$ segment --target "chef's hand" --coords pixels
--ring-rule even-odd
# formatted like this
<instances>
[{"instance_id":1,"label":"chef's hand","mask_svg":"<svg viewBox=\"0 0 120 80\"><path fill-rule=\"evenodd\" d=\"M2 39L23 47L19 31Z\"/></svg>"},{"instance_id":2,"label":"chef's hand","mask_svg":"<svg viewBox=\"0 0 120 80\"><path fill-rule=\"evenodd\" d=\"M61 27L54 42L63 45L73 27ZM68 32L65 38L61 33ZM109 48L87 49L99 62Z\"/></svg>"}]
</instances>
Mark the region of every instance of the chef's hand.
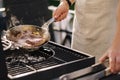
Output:
<instances>
[{"instance_id":1,"label":"chef's hand","mask_svg":"<svg viewBox=\"0 0 120 80\"><path fill-rule=\"evenodd\" d=\"M69 6L66 0L62 0L62 1L57 8L53 13L53 17L55 18L55 21L60 21L64 19L64 17L65 19L67 15L69 10Z\"/></svg>"},{"instance_id":2,"label":"chef's hand","mask_svg":"<svg viewBox=\"0 0 120 80\"><path fill-rule=\"evenodd\" d=\"M116 73L120 72L120 47L113 47L113 46L109 49L108 50L100 59L100 62L103 62L107 59L109 59L109 66L112 73L116 74Z\"/></svg>"}]
</instances>

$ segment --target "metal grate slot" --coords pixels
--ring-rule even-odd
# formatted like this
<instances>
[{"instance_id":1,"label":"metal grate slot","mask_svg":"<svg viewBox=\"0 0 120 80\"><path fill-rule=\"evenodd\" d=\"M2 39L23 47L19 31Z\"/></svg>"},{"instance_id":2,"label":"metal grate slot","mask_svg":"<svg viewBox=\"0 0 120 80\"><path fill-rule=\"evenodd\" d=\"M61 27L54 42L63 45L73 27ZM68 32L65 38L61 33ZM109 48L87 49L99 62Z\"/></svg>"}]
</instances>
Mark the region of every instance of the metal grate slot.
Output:
<instances>
[{"instance_id":1,"label":"metal grate slot","mask_svg":"<svg viewBox=\"0 0 120 80\"><path fill-rule=\"evenodd\" d=\"M53 58L52 58L48 60L40 63L31 65L31 67L33 67L37 70L49 67L53 66L64 63L64 62L57 60Z\"/></svg>"},{"instance_id":2,"label":"metal grate slot","mask_svg":"<svg viewBox=\"0 0 120 80\"><path fill-rule=\"evenodd\" d=\"M58 57L63 60L67 62L70 61L81 59L87 58L88 56L81 54L78 52L76 52L74 51L60 46L51 44L46 44L48 45L44 45L51 48L56 52L58 53L54 55L56 56L54 57Z\"/></svg>"},{"instance_id":3,"label":"metal grate slot","mask_svg":"<svg viewBox=\"0 0 120 80\"><path fill-rule=\"evenodd\" d=\"M18 65L19 66L12 67L8 67L8 71L9 75L14 76L22 74L29 72L32 72L33 70L27 67Z\"/></svg>"}]
</instances>

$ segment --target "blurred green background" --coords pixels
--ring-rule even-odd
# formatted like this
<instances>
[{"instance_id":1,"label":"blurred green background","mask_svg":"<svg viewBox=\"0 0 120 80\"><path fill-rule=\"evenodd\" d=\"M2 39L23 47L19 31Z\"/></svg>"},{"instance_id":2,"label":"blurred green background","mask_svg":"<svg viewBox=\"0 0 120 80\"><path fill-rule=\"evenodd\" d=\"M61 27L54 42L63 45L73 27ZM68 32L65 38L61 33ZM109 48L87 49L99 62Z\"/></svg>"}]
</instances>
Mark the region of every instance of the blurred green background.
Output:
<instances>
[{"instance_id":1,"label":"blurred green background","mask_svg":"<svg viewBox=\"0 0 120 80\"><path fill-rule=\"evenodd\" d=\"M60 1L61 0L48 0L49 5L58 6ZM73 10L74 8L74 4L69 8Z\"/></svg>"}]
</instances>

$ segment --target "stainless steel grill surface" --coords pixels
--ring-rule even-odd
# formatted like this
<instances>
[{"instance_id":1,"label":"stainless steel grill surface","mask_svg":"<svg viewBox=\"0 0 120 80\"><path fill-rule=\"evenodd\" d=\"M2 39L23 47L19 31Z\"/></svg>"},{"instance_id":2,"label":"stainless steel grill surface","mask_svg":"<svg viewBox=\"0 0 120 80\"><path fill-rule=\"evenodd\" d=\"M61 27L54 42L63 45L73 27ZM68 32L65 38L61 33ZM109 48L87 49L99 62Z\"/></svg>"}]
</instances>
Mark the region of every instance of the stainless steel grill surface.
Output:
<instances>
[{"instance_id":1,"label":"stainless steel grill surface","mask_svg":"<svg viewBox=\"0 0 120 80\"><path fill-rule=\"evenodd\" d=\"M82 69L89 66L93 65L95 62L95 60L93 56L88 55L84 53L78 52L74 50L70 49L66 47L64 47L53 42L49 42L43 46L39 48L40 49L32 52L29 52L25 50L20 49L18 50L9 50L5 51L6 58L6 62L8 70L8 77L12 80L51 80L60 76L63 74L69 73L74 71L77 70Z\"/></svg>"}]
</instances>

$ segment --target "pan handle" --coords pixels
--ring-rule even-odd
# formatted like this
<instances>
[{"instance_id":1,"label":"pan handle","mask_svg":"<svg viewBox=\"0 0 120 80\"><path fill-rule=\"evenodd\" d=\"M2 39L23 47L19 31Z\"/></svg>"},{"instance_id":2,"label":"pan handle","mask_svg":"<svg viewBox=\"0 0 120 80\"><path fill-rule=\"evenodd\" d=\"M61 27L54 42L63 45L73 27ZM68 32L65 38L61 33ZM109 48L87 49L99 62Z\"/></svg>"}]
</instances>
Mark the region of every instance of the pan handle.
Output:
<instances>
[{"instance_id":1,"label":"pan handle","mask_svg":"<svg viewBox=\"0 0 120 80\"><path fill-rule=\"evenodd\" d=\"M109 66L109 59L106 59L103 63L99 63L102 64L106 67L105 71L105 75L103 76L108 76L112 74L112 73Z\"/></svg>"},{"instance_id":2,"label":"pan handle","mask_svg":"<svg viewBox=\"0 0 120 80\"><path fill-rule=\"evenodd\" d=\"M105 69L105 76L108 76L112 74L112 73L109 67Z\"/></svg>"},{"instance_id":3,"label":"pan handle","mask_svg":"<svg viewBox=\"0 0 120 80\"><path fill-rule=\"evenodd\" d=\"M43 28L48 29L48 26L55 21L55 18L52 18L50 19L42 25Z\"/></svg>"},{"instance_id":4,"label":"pan handle","mask_svg":"<svg viewBox=\"0 0 120 80\"><path fill-rule=\"evenodd\" d=\"M108 76L112 74L112 73L109 66L109 59L107 59L102 63L101 64L105 65L106 69L105 70L105 76Z\"/></svg>"},{"instance_id":5,"label":"pan handle","mask_svg":"<svg viewBox=\"0 0 120 80\"><path fill-rule=\"evenodd\" d=\"M48 25L49 25L55 21L55 20L56 19L52 18L50 19L46 22L47 24Z\"/></svg>"},{"instance_id":6,"label":"pan handle","mask_svg":"<svg viewBox=\"0 0 120 80\"><path fill-rule=\"evenodd\" d=\"M112 74L109 67L107 67L108 65L108 60L107 60L103 63L97 63L89 67L85 68L81 70L79 70L69 73L63 75L59 77L59 80L72 80L78 77L81 77L79 80L91 80L93 79L89 79L89 76L86 78L85 75L91 73L95 72L96 73L92 75L94 75L94 78L98 78L101 78L105 76L110 76L108 75ZM99 71L98 73L98 69L99 70L101 71ZM106 69L103 69L104 67ZM83 75L85 77L82 77ZM93 78L91 75L90 77L92 77ZM102 70L100 70L100 69L102 69ZM97 79L95 79L95 80L96 80Z\"/></svg>"}]
</instances>

